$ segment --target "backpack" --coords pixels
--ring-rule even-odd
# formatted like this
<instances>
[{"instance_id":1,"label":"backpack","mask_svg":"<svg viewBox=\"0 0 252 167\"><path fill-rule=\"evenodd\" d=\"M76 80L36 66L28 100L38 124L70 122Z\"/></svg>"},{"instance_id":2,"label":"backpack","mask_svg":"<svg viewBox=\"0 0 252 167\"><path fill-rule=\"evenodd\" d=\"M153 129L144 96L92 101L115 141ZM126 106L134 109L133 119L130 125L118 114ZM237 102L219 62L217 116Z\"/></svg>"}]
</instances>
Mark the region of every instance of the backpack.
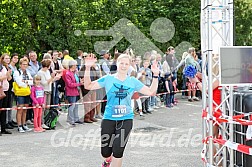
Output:
<instances>
[{"instance_id":1,"label":"backpack","mask_svg":"<svg viewBox=\"0 0 252 167\"><path fill-rule=\"evenodd\" d=\"M58 121L59 114L57 110L55 108L51 108L53 109L50 109L48 113L45 115L44 120L44 124L50 128L51 129L55 129L57 121Z\"/></svg>"}]
</instances>

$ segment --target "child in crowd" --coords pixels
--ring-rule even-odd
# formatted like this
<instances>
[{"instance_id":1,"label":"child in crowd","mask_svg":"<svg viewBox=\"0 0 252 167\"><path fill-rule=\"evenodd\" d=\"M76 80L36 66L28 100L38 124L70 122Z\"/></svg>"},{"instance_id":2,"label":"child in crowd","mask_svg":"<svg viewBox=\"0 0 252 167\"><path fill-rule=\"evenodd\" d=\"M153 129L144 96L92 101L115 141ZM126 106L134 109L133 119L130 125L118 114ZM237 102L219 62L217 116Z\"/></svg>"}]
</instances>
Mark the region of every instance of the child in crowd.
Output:
<instances>
[{"instance_id":1,"label":"child in crowd","mask_svg":"<svg viewBox=\"0 0 252 167\"><path fill-rule=\"evenodd\" d=\"M148 86L150 86L152 82L152 73L150 68L147 67L150 65L150 61L148 60L144 60L143 63L143 67L139 69L138 76L137 78L145 85ZM149 113L149 114L153 113L149 110L149 99L151 98L147 97L149 98L141 98L142 104L142 112L145 114Z\"/></svg>"},{"instance_id":2,"label":"child in crowd","mask_svg":"<svg viewBox=\"0 0 252 167\"><path fill-rule=\"evenodd\" d=\"M173 86L172 77L171 73L167 73L166 75L165 73L165 88L167 93L166 96L166 107L170 108L173 107L174 91Z\"/></svg>"},{"instance_id":3,"label":"child in crowd","mask_svg":"<svg viewBox=\"0 0 252 167\"><path fill-rule=\"evenodd\" d=\"M34 82L34 84L31 89L31 96L30 94L32 101L32 105L37 107L33 109L34 111L34 132L43 132L46 130L44 129L43 129L41 124L42 116L42 111L44 107L45 109L45 104L44 88L40 85L41 83L41 76L37 75L35 75L33 80Z\"/></svg>"}]
</instances>

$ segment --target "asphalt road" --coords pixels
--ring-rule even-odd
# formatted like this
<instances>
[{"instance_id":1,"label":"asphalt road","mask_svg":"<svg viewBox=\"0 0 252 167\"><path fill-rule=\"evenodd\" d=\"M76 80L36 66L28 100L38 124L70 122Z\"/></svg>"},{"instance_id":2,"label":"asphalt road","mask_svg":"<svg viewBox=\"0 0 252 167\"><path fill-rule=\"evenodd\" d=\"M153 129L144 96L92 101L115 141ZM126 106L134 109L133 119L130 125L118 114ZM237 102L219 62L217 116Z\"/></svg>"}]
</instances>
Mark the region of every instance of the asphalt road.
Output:
<instances>
[{"instance_id":1,"label":"asphalt road","mask_svg":"<svg viewBox=\"0 0 252 167\"><path fill-rule=\"evenodd\" d=\"M202 128L201 119L201 102L190 102L180 99L179 104L171 109L165 108L158 109L151 114L145 116L145 120L141 120L136 117L134 121L134 127L124 154L123 166L128 167L194 167L203 166L200 156L201 148L202 150L201 137ZM100 154L100 140L99 136L100 130L100 121L96 123L90 124L78 125L73 128L66 124L66 114L61 114L59 122L56 130L52 130L41 133L28 132L24 134L18 133L16 129L12 130L13 134L0 136L0 167L18 166L39 167L45 166L52 167L100 167L103 160Z\"/></svg>"}]
</instances>

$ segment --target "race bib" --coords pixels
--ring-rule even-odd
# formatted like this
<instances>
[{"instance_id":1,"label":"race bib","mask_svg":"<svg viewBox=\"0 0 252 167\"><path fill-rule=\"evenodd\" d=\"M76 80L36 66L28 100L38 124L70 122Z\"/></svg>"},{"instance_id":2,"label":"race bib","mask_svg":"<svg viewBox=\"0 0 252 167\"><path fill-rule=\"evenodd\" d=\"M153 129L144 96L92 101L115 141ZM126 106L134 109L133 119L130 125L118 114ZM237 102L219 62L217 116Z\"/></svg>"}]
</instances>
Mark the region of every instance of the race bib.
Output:
<instances>
[{"instance_id":1,"label":"race bib","mask_svg":"<svg viewBox=\"0 0 252 167\"><path fill-rule=\"evenodd\" d=\"M129 114L130 111L127 110L126 105L117 105L113 107L112 112L112 117L113 117L117 118L122 117L128 114Z\"/></svg>"},{"instance_id":2,"label":"race bib","mask_svg":"<svg viewBox=\"0 0 252 167\"><path fill-rule=\"evenodd\" d=\"M44 96L44 91L42 90L37 90L35 91L36 97L37 98L43 98Z\"/></svg>"}]
</instances>

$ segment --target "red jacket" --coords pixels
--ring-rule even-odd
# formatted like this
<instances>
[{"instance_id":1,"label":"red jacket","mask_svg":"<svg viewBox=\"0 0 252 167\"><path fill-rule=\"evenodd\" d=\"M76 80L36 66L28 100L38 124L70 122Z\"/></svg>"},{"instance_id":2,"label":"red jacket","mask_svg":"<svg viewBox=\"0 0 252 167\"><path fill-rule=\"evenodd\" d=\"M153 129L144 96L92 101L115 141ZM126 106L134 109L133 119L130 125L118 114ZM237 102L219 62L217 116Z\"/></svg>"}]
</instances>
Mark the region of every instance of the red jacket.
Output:
<instances>
[{"instance_id":1,"label":"red jacket","mask_svg":"<svg viewBox=\"0 0 252 167\"><path fill-rule=\"evenodd\" d=\"M78 88L77 87L81 85L80 83L76 83L76 78L75 80L74 72L73 72L69 70L67 70L66 74L64 78L65 78L65 88L66 96L78 96L79 94Z\"/></svg>"}]
</instances>

